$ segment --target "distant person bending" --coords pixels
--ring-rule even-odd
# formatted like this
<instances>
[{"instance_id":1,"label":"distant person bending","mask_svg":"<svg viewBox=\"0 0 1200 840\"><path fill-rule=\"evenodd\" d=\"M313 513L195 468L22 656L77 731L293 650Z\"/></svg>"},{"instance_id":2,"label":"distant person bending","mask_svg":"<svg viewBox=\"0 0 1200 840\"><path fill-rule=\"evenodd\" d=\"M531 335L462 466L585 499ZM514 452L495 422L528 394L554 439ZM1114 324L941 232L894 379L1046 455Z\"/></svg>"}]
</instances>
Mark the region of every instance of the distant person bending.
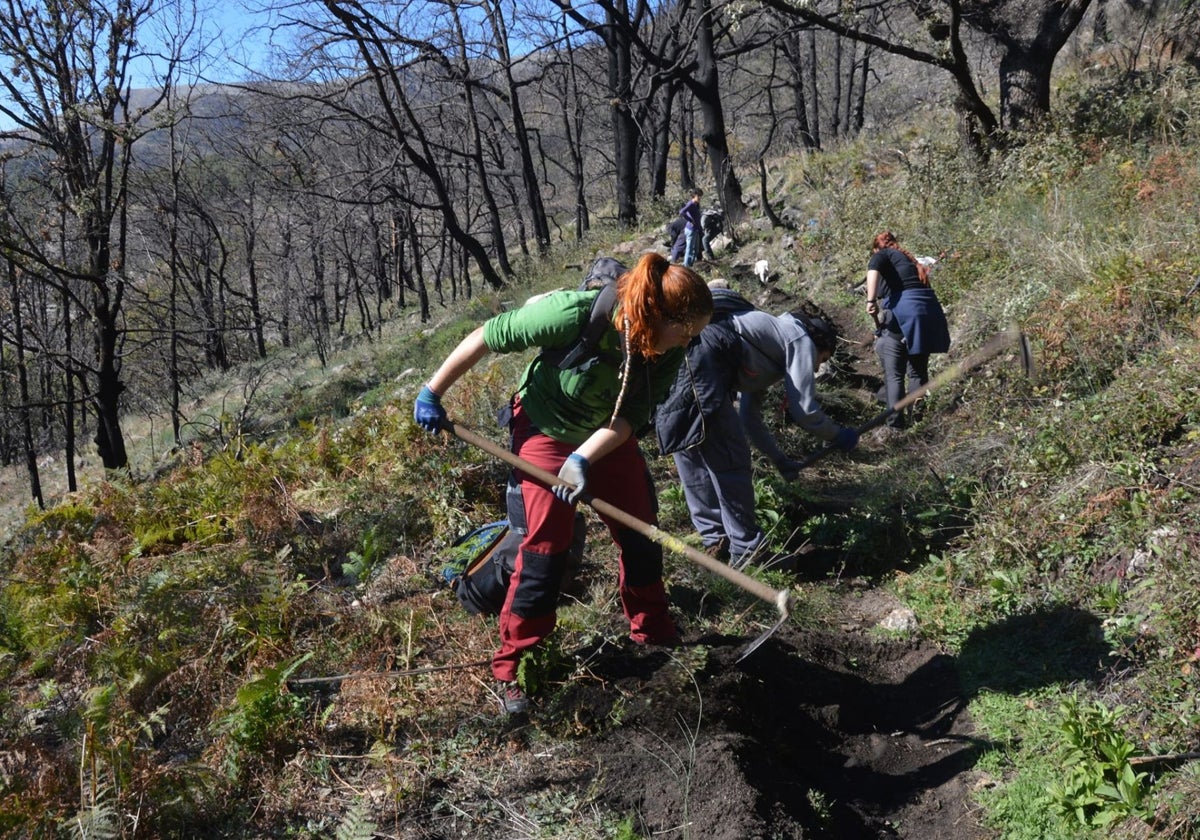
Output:
<instances>
[{"instance_id":1,"label":"distant person bending","mask_svg":"<svg viewBox=\"0 0 1200 840\"><path fill-rule=\"evenodd\" d=\"M950 339L947 321L939 300L929 284L927 268L906 250L900 247L895 236L889 230L876 235L872 242L872 253L866 273L867 311L874 321L876 337L875 348L883 369L885 399L888 406L894 406L909 393L928 383L929 355L949 351ZM887 427L893 430L904 429L908 422L908 411L889 416Z\"/></svg>"},{"instance_id":2,"label":"distant person bending","mask_svg":"<svg viewBox=\"0 0 1200 840\"><path fill-rule=\"evenodd\" d=\"M499 617L500 646L492 658L492 673L500 683L501 708L506 714L526 711L529 701L515 680L521 655L540 642L554 629L559 590L574 530L575 502L584 490L649 523L657 522L655 491L634 433L650 424L655 404L666 395L684 358L684 347L704 328L712 314L712 296L704 282L690 269L674 266L657 254L648 254L618 280L617 299L594 364L564 370L539 356L528 364L511 407L511 450L526 461L557 475L572 486L551 488L519 471L515 475L522 490L526 531ZM521 352L533 347L560 348L573 346L588 324L591 306L599 291L559 292L491 318L464 339L422 389L413 409L416 423L436 434L448 417L440 401L450 387L489 352ZM661 546L615 521L602 517L619 549L619 593L634 643L672 643L677 637L662 581L663 557Z\"/></svg>"},{"instance_id":3,"label":"distant person bending","mask_svg":"<svg viewBox=\"0 0 1200 840\"><path fill-rule=\"evenodd\" d=\"M783 380L790 418L815 436L848 451L858 445L857 431L838 425L825 414L815 395L815 374L820 364L831 357L836 347L836 332L826 320L797 311L776 316L758 309L714 319L701 333L699 342L688 347L687 362L659 413L656 425L660 450L674 457L692 521L708 553L739 569L751 562L769 564L778 560L762 556L763 532L756 519L750 442L773 462L783 477L790 480L797 478L800 466L783 451L763 420L762 403L768 387ZM736 294L714 288L714 296Z\"/></svg>"},{"instance_id":4,"label":"distant person bending","mask_svg":"<svg viewBox=\"0 0 1200 840\"><path fill-rule=\"evenodd\" d=\"M687 240L685 231L686 220L680 213L672 222L668 229L668 238L670 246L670 260L676 264L682 262L685 252Z\"/></svg>"}]
</instances>

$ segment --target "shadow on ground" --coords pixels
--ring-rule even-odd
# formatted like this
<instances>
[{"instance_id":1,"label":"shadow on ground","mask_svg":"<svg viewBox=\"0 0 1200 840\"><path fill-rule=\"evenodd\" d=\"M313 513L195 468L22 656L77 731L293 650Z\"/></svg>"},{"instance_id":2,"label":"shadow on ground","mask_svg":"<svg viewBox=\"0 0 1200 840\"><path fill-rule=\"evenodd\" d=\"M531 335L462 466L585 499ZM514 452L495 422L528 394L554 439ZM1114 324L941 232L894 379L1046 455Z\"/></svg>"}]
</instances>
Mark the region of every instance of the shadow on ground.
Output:
<instances>
[{"instance_id":1,"label":"shadow on ground","mask_svg":"<svg viewBox=\"0 0 1200 840\"><path fill-rule=\"evenodd\" d=\"M1094 614L1069 606L1048 606L1026 614L1009 617L971 632L961 649L958 658L958 668L965 692L971 697L983 690L1017 694L1049 685L1099 681L1113 654L1105 640L1102 627Z\"/></svg>"},{"instance_id":2,"label":"shadow on ground","mask_svg":"<svg viewBox=\"0 0 1200 840\"><path fill-rule=\"evenodd\" d=\"M815 631L787 625L751 656L737 663L747 639L709 636L672 650L643 650L610 646L583 653L589 678L574 680L539 712L538 726L568 726L597 736L583 741L595 774L587 781L606 810L630 816L642 837L670 833L721 840L763 837L918 838L925 840L982 840L993 835L976 823L972 792L980 779L973 766L991 744L976 736L966 710L969 699L982 690L1020 692L1051 683L1097 679L1106 653L1094 616L1068 608L1053 608L999 622L972 634L960 657L951 657L916 639L889 639L859 628ZM514 791L539 782L513 777Z\"/></svg>"}]
</instances>

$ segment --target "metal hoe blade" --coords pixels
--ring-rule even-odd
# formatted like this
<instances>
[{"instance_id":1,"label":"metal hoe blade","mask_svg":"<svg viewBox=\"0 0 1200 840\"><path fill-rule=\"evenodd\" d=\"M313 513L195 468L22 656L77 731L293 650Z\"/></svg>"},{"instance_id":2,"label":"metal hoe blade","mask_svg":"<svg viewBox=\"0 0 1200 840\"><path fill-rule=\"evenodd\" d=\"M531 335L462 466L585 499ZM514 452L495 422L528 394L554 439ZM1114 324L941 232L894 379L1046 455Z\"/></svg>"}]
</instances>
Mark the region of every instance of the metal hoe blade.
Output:
<instances>
[{"instance_id":1,"label":"metal hoe blade","mask_svg":"<svg viewBox=\"0 0 1200 840\"><path fill-rule=\"evenodd\" d=\"M790 592L780 589L776 604L780 614L775 624L745 647L735 661L736 665L755 651L777 632L790 616Z\"/></svg>"}]
</instances>

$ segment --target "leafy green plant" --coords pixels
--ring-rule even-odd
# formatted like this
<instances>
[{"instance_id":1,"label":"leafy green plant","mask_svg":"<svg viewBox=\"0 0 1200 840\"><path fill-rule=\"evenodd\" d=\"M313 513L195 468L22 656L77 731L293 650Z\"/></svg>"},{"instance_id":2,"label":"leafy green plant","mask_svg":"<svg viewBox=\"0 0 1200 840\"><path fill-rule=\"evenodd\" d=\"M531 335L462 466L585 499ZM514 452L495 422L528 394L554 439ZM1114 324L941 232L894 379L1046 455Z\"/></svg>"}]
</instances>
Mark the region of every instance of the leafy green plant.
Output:
<instances>
[{"instance_id":1,"label":"leafy green plant","mask_svg":"<svg viewBox=\"0 0 1200 840\"><path fill-rule=\"evenodd\" d=\"M1125 709L1120 706L1110 710L1099 702L1083 703L1072 695L1060 704L1061 732L1067 742L1063 756L1066 774L1062 781L1050 784L1049 792L1061 813L1073 816L1081 826L1103 827L1128 817L1150 818L1152 811L1145 803L1151 788L1147 773L1136 771L1130 761L1138 751L1119 729L1119 720Z\"/></svg>"},{"instance_id":2,"label":"leafy green plant","mask_svg":"<svg viewBox=\"0 0 1200 840\"><path fill-rule=\"evenodd\" d=\"M770 540L774 536L773 542L777 542L780 535L781 523L786 521L784 517L782 500L772 481L759 479L754 483L755 503L755 517L758 525Z\"/></svg>"},{"instance_id":3,"label":"leafy green plant","mask_svg":"<svg viewBox=\"0 0 1200 840\"><path fill-rule=\"evenodd\" d=\"M994 569L989 574L987 578L987 585L992 604L997 613L1001 615L1011 614L1018 607L1023 596L1024 589L1022 576L1018 570Z\"/></svg>"},{"instance_id":4,"label":"leafy green plant","mask_svg":"<svg viewBox=\"0 0 1200 840\"><path fill-rule=\"evenodd\" d=\"M343 574L359 582L367 581L386 557L387 547L380 534L379 526L374 526L367 529L362 536L362 543L359 550L348 552L347 559L343 564Z\"/></svg>"},{"instance_id":5,"label":"leafy green plant","mask_svg":"<svg viewBox=\"0 0 1200 840\"><path fill-rule=\"evenodd\" d=\"M1005 840L1060 840L1067 837L1079 837L1084 831L1063 818L1053 807L1046 788L1059 775L1060 765L1055 756L1057 733L1048 705L1054 695L1053 691L1027 693L1020 695L984 690L970 702L971 715L980 735L985 736L988 746L980 756L975 769L997 783L977 788L976 796L985 808L984 822L1001 831Z\"/></svg>"},{"instance_id":6,"label":"leafy green plant","mask_svg":"<svg viewBox=\"0 0 1200 840\"><path fill-rule=\"evenodd\" d=\"M292 725L298 721L305 706L304 698L289 691L286 684L291 675L313 655L307 653L267 669L259 676L240 687L237 692L235 708L225 716L223 725L233 742L241 751L270 754L286 752Z\"/></svg>"},{"instance_id":7,"label":"leafy green plant","mask_svg":"<svg viewBox=\"0 0 1200 840\"><path fill-rule=\"evenodd\" d=\"M633 817L627 817L617 823L613 830L613 840L643 840L641 835L636 831L635 824Z\"/></svg>"},{"instance_id":8,"label":"leafy green plant","mask_svg":"<svg viewBox=\"0 0 1200 840\"><path fill-rule=\"evenodd\" d=\"M532 695L541 693L553 682L562 678L571 668L572 660L561 646L561 635L553 634L539 645L525 652L520 661L517 672L517 682L525 692Z\"/></svg>"},{"instance_id":9,"label":"leafy green plant","mask_svg":"<svg viewBox=\"0 0 1200 840\"><path fill-rule=\"evenodd\" d=\"M809 788L805 793L806 800L815 818L819 824L829 830L833 828L833 813L832 804L828 795L819 789Z\"/></svg>"}]
</instances>

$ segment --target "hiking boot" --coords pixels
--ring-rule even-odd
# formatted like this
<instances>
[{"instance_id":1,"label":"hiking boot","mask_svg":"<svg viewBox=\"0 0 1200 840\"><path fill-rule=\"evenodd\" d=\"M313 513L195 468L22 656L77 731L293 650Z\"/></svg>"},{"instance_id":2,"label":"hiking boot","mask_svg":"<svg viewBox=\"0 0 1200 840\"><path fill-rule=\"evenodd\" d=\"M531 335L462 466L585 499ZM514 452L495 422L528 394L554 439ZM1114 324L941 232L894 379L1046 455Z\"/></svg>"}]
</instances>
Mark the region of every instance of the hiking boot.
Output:
<instances>
[{"instance_id":1,"label":"hiking boot","mask_svg":"<svg viewBox=\"0 0 1200 840\"><path fill-rule=\"evenodd\" d=\"M508 715L514 715L526 713L531 705L528 697L515 680L511 682L500 682L498 686L499 699L502 713Z\"/></svg>"},{"instance_id":2,"label":"hiking boot","mask_svg":"<svg viewBox=\"0 0 1200 840\"><path fill-rule=\"evenodd\" d=\"M672 636L653 639L647 639L643 641L638 641L630 636L626 636L623 641L623 646L627 649L635 651L656 651L679 648L682 644L682 640L677 634Z\"/></svg>"},{"instance_id":3,"label":"hiking boot","mask_svg":"<svg viewBox=\"0 0 1200 840\"><path fill-rule=\"evenodd\" d=\"M753 553L741 554L743 555L730 556L727 561L729 566L735 570L742 571L748 567L754 558Z\"/></svg>"},{"instance_id":4,"label":"hiking boot","mask_svg":"<svg viewBox=\"0 0 1200 840\"><path fill-rule=\"evenodd\" d=\"M722 537L714 544L705 546L703 552L708 556L720 562L728 562L730 559L729 541L727 537Z\"/></svg>"}]
</instances>

